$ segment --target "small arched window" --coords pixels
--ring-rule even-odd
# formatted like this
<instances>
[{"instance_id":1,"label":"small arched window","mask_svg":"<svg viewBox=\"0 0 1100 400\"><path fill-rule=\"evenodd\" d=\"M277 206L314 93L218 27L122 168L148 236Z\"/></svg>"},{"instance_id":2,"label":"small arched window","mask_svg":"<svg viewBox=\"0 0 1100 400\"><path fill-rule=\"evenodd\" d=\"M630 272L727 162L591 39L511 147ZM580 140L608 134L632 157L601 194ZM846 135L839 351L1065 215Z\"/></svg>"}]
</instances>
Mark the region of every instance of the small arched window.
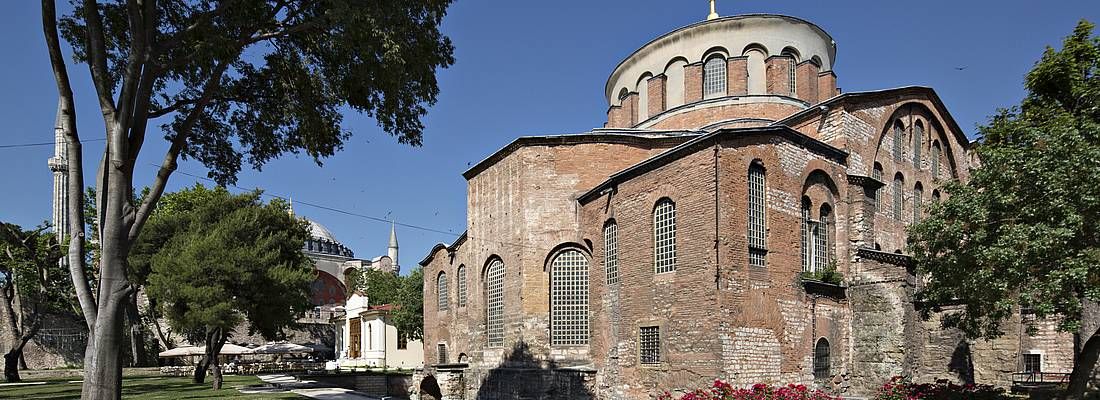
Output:
<instances>
[{"instance_id":1,"label":"small arched window","mask_svg":"<svg viewBox=\"0 0 1100 400\"><path fill-rule=\"evenodd\" d=\"M813 230L813 223L811 214L812 206L811 200L807 197L803 197L801 204L802 227L801 232L802 266L803 271L809 272L813 272L813 250L812 246Z\"/></svg>"},{"instance_id":2,"label":"small arched window","mask_svg":"<svg viewBox=\"0 0 1100 400\"><path fill-rule=\"evenodd\" d=\"M620 106L629 96L629 92L626 88L622 88L619 93L618 95L618 99L620 103Z\"/></svg>"},{"instance_id":3,"label":"small arched window","mask_svg":"<svg viewBox=\"0 0 1100 400\"><path fill-rule=\"evenodd\" d=\"M662 273L675 271L676 267L676 213L675 204L669 198L663 198L657 202L653 215L654 245L655 252L654 257L655 273Z\"/></svg>"},{"instance_id":4,"label":"small arched window","mask_svg":"<svg viewBox=\"0 0 1100 400\"><path fill-rule=\"evenodd\" d=\"M893 150L895 161L899 163L903 160L903 152L905 140L904 137L904 126L900 120L895 122L893 129Z\"/></svg>"},{"instance_id":5,"label":"small arched window","mask_svg":"<svg viewBox=\"0 0 1100 400\"><path fill-rule=\"evenodd\" d=\"M749 265L757 267L765 267L767 250L766 235L766 173L762 164L757 161L751 164L748 170L748 243Z\"/></svg>"},{"instance_id":6,"label":"small arched window","mask_svg":"<svg viewBox=\"0 0 1100 400\"><path fill-rule=\"evenodd\" d=\"M922 207L921 207L923 199L923 188L920 182L917 182L914 189L913 204L913 223L919 223L922 218Z\"/></svg>"},{"instance_id":7,"label":"small arched window","mask_svg":"<svg viewBox=\"0 0 1100 400\"><path fill-rule=\"evenodd\" d=\"M486 301L487 323L487 341L489 347L500 347L504 345L504 321L503 317L504 303L504 286L505 266L501 260L498 259L491 262L486 271Z\"/></svg>"},{"instance_id":8,"label":"small arched window","mask_svg":"<svg viewBox=\"0 0 1100 400\"><path fill-rule=\"evenodd\" d=\"M466 268L464 265L460 265L457 270L457 301L459 307L465 307L467 302L467 291L466 272Z\"/></svg>"},{"instance_id":9,"label":"small arched window","mask_svg":"<svg viewBox=\"0 0 1100 400\"><path fill-rule=\"evenodd\" d=\"M893 204L893 215L896 221L901 221L903 218L902 214L903 210L903 185L904 181L903 176L899 173L897 173L894 178L892 190Z\"/></svg>"},{"instance_id":10,"label":"small arched window","mask_svg":"<svg viewBox=\"0 0 1100 400\"><path fill-rule=\"evenodd\" d=\"M924 132L924 124L918 120L914 127L913 156L913 163L916 169L919 170L921 161Z\"/></svg>"},{"instance_id":11,"label":"small arched window","mask_svg":"<svg viewBox=\"0 0 1100 400\"><path fill-rule=\"evenodd\" d=\"M613 220L609 220L604 227L604 265L607 285L611 285L619 282L617 244L617 223Z\"/></svg>"},{"instance_id":12,"label":"small arched window","mask_svg":"<svg viewBox=\"0 0 1100 400\"><path fill-rule=\"evenodd\" d=\"M872 178L880 182L883 182L883 168L881 164L875 161L872 172ZM880 204L880 199L882 191L880 187L875 189L874 196L874 201L873 203L875 212L879 210Z\"/></svg>"},{"instance_id":13,"label":"small arched window","mask_svg":"<svg viewBox=\"0 0 1100 400\"><path fill-rule=\"evenodd\" d=\"M589 297L588 262L581 252L574 250L566 250L557 255L551 265L551 339L552 345L587 345L589 340L588 321Z\"/></svg>"},{"instance_id":14,"label":"small arched window","mask_svg":"<svg viewBox=\"0 0 1100 400\"><path fill-rule=\"evenodd\" d=\"M932 199L933 203L939 203L941 199L941 196L939 191L937 190L933 190L932 195Z\"/></svg>"},{"instance_id":15,"label":"small arched window","mask_svg":"<svg viewBox=\"0 0 1100 400\"><path fill-rule=\"evenodd\" d=\"M793 97L797 96L797 70L798 56L797 52L790 48L787 48L782 51L781 55L788 57L788 76L789 94Z\"/></svg>"},{"instance_id":16,"label":"small arched window","mask_svg":"<svg viewBox=\"0 0 1100 400\"><path fill-rule=\"evenodd\" d=\"M437 305L439 311L447 311L449 308L449 302L448 293L449 293L447 277L445 272L440 272L437 279L437 298L438 302Z\"/></svg>"},{"instance_id":17,"label":"small arched window","mask_svg":"<svg viewBox=\"0 0 1100 400\"><path fill-rule=\"evenodd\" d=\"M816 344L814 354L814 379L827 379L831 377L830 366L830 346L828 341L824 338L820 338Z\"/></svg>"},{"instance_id":18,"label":"small arched window","mask_svg":"<svg viewBox=\"0 0 1100 400\"><path fill-rule=\"evenodd\" d=\"M931 173L934 178L939 178L940 172L940 166L941 150L940 146L938 142L933 142L931 150Z\"/></svg>"},{"instance_id":19,"label":"small arched window","mask_svg":"<svg viewBox=\"0 0 1100 400\"><path fill-rule=\"evenodd\" d=\"M719 54L716 54L707 59L704 65L703 88L704 99L720 97L727 95L727 63L725 57Z\"/></svg>"}]
</instances>

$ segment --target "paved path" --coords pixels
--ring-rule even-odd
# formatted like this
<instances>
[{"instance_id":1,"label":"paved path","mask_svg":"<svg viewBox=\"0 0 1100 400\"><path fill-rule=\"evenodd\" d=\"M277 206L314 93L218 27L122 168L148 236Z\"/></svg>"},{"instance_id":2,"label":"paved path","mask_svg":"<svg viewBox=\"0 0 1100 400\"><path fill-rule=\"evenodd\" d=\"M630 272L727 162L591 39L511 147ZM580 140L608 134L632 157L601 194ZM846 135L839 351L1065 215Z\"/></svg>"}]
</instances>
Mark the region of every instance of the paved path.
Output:
<instances>
[{"instance_id":1,"label":"paved path","mask_svg":"<svg viewBox=\"0 0 1100 400\"><path fill-rule=\"evenodd\" d=\"M288 389L293 393L303 396L315 399L328 400L380 400L383 398L367 395L347 389L342 388L318 387L318 383L310 380L300 381L293 376L281 374L273 374L271 375L258 375L258 378L265 382L279 387Z\"/></svg>"}]
</instances>

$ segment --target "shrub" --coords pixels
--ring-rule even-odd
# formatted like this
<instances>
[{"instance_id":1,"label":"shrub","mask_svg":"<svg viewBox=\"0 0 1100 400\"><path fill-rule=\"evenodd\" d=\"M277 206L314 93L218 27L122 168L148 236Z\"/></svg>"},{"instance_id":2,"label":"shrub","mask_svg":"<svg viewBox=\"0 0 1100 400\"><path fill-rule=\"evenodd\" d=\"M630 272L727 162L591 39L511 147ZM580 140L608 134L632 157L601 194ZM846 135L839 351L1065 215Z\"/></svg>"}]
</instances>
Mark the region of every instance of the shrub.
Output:
<instances>
[{"instance_id":1,"label":"shrub","mask_svg":"<svg viewBox=\"0 0 1100 400\"><path fill-rule=\"evenodd\" d=\"M875 395L874 400L994 400L1009 399L1004 390L990 385L976 385L972 384L958 385L941 380L935 383L914 384L907 378L896 376L883 385Z\"/></svg>"},{"instance_id":2,"label":"shrub","mask_svg":"<svg viewBox=\"0 0 1100 400\"><path fill-rule=\"evenodd\" d=\"M841 397L835 397L818 390L812 390L803 385L772 386L765 384L756 384L749 388L734 388L728 383L721 380L715 380L711 388L703 389L698 389L682 395L678 400L841 400ZM658 397L659 400L671 400L675 399L670 393L666 392Z\"/></svg>"}]
</instances>

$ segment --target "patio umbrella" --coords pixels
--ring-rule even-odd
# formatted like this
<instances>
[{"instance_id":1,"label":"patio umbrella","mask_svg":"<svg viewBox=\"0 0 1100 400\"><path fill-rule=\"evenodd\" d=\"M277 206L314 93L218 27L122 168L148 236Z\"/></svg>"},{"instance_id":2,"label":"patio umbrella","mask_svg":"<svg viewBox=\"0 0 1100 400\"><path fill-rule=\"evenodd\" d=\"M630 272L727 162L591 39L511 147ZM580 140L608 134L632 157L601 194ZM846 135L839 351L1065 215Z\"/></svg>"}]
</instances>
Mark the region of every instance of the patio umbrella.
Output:
<instances>
[{"instance_id":1,"label":"patio umbrella","mask_svg":"<svg viewBox=\"0 0 1100 400\"><path fill-rule=\"evenodd\" d=\"M280 343L269 343L250 350L249 353L254 354L285 354L308 353L315 351L310 347L289 343L282 342Z\"/></svg>"},{"instance_id":2,"label":"patio umbrella","mask_svg":"<svg viewBox=\"0 0 1100 400\"><path fill-rule=\"evenodd\" d=\"M158 356L161 357L171 358L172 357L182 357L187 356L200 355L204 354L204 347L199 347L190 345L186 345L164 351L159 353Z\"/></svg>"}]
</instances>

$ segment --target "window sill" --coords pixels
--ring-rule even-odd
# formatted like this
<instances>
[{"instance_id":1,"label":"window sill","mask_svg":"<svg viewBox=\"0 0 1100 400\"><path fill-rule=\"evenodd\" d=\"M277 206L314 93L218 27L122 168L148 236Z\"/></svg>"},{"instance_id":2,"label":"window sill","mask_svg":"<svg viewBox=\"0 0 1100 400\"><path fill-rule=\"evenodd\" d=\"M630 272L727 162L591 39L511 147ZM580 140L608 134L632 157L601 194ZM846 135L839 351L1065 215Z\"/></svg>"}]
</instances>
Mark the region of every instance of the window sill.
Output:
<instances>
[{"instance_id":1,"label":"window sill","mask_svg":"<svg viewBox=\"0 0 1100 400\"><path fill-rule=\"evenodd\" d=\"M812 279L800 278L801 283L806 292L810 294L815 294L838 299L842 299L846 298L846 294L847 286L840 284L835 284Z\"/></svg>"}]
</instances>

